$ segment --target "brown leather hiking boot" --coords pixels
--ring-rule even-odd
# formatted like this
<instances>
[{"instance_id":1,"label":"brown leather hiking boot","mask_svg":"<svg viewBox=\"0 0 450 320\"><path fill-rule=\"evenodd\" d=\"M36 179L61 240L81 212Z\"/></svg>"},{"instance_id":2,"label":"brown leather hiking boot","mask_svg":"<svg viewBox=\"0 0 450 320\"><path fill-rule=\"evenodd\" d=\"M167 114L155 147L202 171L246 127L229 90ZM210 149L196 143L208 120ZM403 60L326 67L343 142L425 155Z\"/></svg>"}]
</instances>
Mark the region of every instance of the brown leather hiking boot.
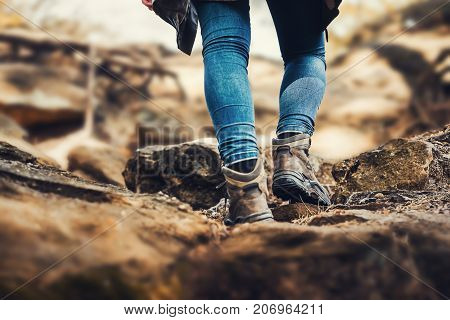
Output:
<instances>
[{"instance_id":1,"label":"brown leather hiking boot","mask_svg":"<svg viewBox=\"0 0 450 320\"><path fill-rule=\"evenodd\" d=\"M273 221L273 215L267 204L267 196L268 192L267 185L267 178L264 170L263 161L259 158L254 169L251 173L242 173L223 166L222 171L226 180L227 190L230 201L229 211L224 223L228 226L232 226L237 224L250 223L264 221Z\"/></svg>"},{"instance_id":2,"label":"brown leather hiking boot","mask_svg":"<svg viewBox=\"0 0 450 320\"><path fill-rule=\"evenodd\" d=\"M331 202L328 193L318 181L308 158L308 150L310 146L310 136L306 134L300 134L284 139L273 139L272 144L272 148L274 167L273 185L272 187L274 195L284 200L289 200L292 202L303 202L328 206Z\"/></svg>"}]
</instances>

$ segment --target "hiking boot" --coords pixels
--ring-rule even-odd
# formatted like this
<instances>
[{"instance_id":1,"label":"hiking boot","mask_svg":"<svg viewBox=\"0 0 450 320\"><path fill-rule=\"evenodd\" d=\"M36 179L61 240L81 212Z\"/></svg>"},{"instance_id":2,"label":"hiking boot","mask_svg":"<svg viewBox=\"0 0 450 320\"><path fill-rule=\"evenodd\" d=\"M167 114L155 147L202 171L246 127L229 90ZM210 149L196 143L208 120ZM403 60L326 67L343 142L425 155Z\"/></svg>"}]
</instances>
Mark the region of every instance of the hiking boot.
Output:
<instances>
[{"instance_id":1,"label":"hiking boot","mask_svg":"<svg viewBox=\"0 0 450 320\"><path fill-rule=\"evenodd\" d=\"M300 134L283 139L273 139L272 144L272 151L274 166L273 186L272 187L274 195L284 200L288 200L291 202L302 202L327 206L332 204L331 203L328 193L322 185L318 182L308 158L308 152L311 140L309 135L305 134Z\"/></svg>"},{"instance_id":2,"label":"hiking boot","mask_svg":"<svg viewBox=\"0 0 450 320\"><path fill-rule=\"evenodd\" d=\"M267 197L268 193L267 184L267 178L264 170L263 161L259 158L254 169L249 173L242 173L223 166L222 170L226 181L228 195L230 202L229 211L224 223L228 226L232 226L238 224L266 221L273 221L273 215L267 204Z\"/></svg>"}]
</instances>

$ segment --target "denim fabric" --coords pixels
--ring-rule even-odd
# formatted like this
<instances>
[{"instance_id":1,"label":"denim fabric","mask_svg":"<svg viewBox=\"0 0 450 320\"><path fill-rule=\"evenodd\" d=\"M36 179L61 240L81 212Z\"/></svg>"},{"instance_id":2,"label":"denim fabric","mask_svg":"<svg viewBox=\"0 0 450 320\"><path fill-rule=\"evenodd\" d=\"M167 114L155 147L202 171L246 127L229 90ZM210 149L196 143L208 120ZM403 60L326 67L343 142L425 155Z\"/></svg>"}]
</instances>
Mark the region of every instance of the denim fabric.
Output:
<instances>
[{"instance_id":1,"label":"denim fabric","mask_svg":"<svg viewBox=\"0 0 450 320\"><path fill-rule=\"evenodd\" d=\"M244 160L257 158L259 153L256 139L254 110L247 70L251 37L248 0L234 2L195 2L201 27L205 73L205 96L219 144L219 150L225 166ZM302 0L267 0L278 35L280 48L285 65L285 72L280 92L280 117L276 134L291 132L312 134L314 130L314 120L325 90L325 53L323 33L315 32L309 27L313 23L310 12L310 6L316 1Z\"/></svg>"}]
</instances>

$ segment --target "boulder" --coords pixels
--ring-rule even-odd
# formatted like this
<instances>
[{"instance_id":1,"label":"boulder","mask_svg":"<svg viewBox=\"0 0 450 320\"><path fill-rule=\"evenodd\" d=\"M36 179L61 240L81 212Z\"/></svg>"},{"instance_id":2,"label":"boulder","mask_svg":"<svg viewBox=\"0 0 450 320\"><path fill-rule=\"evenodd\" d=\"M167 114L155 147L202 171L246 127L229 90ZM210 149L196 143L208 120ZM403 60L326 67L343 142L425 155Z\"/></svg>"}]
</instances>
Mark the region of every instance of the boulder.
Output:
<instances>
[{"instance_id":1,"label":"boulder","mask_svg":"<svg viewBox=\"0 0 450 320\"><path fill-rule=\"evenodd\" d=\"M166 146L149 146L139 150L136 157L129 160L123 173L127 187L131 190L143 193L155 193L160 191L172 195L189 204L195 209L207 209L217 204L225 196L223 188L219 190L215 188L225 180L221 172L221 162L216 145L203 141L192 142Z\"/></svg>"},{"instance_id":2,"label":"boulder","mask_svg":"<svg viewBox=\"0 0 450 320\"><path fill-rule=\"evenodd\" d=\"M68 70L52 67L45 67L19 63L9 63L0 65L0 89L2 93L0 97L0 111L16 120L19 124L26 128L64 122L82 121L86 100L86 89L75 84L71 80L68 74Z\"/></svg>"},{"instance_id":3,"label":"boulder","mask_svg":"<svg viewBox=\"0 0 450 320\"><path fill-rule=\"evenodd\" d=\"M364 153L354 158L342 161L333 166L333 175L337 183L337 190L335 194L335 201L340 202L344 201L351 193L365 191L406 190L447 190L450 183L450 168L449 164L450 144L450 128L448 125L444 130L435 132L431 134L408 139L399 139L393 140L372 151Z\"/></svg>"},{"instance_id":4,"label":"boulder","mask_svg":"<svg viewBox=\"0 0 450 320\"><path fill-rule=\"evenodd\" d=\"M120 186L124 186L124 181L121 172L126 163L126 156L119 150L111 147L95 148L84 146L78 146L71 151L68 156L68 170L87 178L91 179L95 181Z\"/></svg>"}]
</instances>

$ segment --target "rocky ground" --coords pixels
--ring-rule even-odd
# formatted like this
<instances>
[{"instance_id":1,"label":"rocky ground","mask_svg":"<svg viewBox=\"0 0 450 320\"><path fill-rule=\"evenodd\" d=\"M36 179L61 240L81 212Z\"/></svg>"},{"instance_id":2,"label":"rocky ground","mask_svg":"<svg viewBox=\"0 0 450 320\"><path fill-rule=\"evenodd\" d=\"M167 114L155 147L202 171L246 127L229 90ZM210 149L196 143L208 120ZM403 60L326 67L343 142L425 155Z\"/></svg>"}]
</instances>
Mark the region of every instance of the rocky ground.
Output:
<instances>
[{"instance_id":1,"label":"rocky ground","mask_svg":"<svg viewBox=\"0 0 450 320\"><path fill-rule=\"evenodd\" d=\"M415 298L447 298L450 294L450 229L449 182L450 126L443 130L414 138L392 141L375 150L336 164L332 168L335 184L335 204L327 209L301 204L273 204L277 222L226 228L221 222L221 214L211 217L209 210L194 210L190 207L208 207L213 201L214 185L222 179L216 168L217 162L198 162L197 154L214 154L215 149L200 142L142 150L140 158L130 160L124 174L128 187L135 188L133 181L143 185L140 195L119 186L94 182L77 177L5 142L0 143L0 228L1 232L0 295L9 298L143 298L226 299L267 298L311 299L384 298L398 299ZM136 176L136 162L140 162L139 170L154 170L159 165L168 165L158 160L166 152L172 152L176 160L193 161L186 166L195 172L186 179L179 179L179 168L153 179L142 172Z\"/></svg>"},{"instance_id":2,"label":"rocky ground","mask_svg":"<svg viewBox=\"0 0 450 320\"><path fill-rule=\"evenodd\" d=\"M203 94L202 58L199 52L190 57L176 54L159 45L134 45L108 48L90 44L76 37L62 38L69 47L41 32L28 28L25 21L0 24L0 295L11 299L26 298L123 298L237 298L344 299L348 298L441 299L450 297L450 163L449 6L404 33L405 28L443 0L434 0L417 4L357 29L328 63L328 90L319 112L310 158L318 178L333 196L333 206L325 208L312 205L284 203L271 194L268 200L277 222L228 228L221 224L227 209L222 184L221 164L217 149ZM272 167L270 144L278 114L277 96L282 75L282 64L252 55L249 74L252 85L258 131L270 188Z\"/></svg>"}]
</instances>

